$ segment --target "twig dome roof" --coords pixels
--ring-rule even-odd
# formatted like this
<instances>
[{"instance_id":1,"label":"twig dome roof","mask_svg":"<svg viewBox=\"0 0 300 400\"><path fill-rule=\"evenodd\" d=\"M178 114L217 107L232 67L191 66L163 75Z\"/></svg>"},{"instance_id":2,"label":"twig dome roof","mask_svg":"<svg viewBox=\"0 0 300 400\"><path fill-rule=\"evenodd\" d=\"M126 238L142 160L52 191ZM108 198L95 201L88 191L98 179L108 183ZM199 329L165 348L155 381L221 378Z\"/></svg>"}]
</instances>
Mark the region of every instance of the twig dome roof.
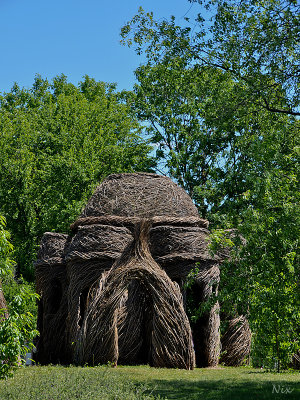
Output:
<instances>
[{"instance_id":1,"label":"twig dome roof","mask_svg":"<svg viewBox=\"0 0 300 400\"><path fill-rule=\"evenodd\" d=\"M107 177L96 189L93 195L88 202L80 217L81 218L94 217L98 217L107 215L125 217L129 217L150 218L156 216L164 216L181 218L188 217L199 217L197 209L188 195L184 190L176 185L170 178L150 173L124 173L122 174L113 174Z\"/></svg>"}]
</instances>

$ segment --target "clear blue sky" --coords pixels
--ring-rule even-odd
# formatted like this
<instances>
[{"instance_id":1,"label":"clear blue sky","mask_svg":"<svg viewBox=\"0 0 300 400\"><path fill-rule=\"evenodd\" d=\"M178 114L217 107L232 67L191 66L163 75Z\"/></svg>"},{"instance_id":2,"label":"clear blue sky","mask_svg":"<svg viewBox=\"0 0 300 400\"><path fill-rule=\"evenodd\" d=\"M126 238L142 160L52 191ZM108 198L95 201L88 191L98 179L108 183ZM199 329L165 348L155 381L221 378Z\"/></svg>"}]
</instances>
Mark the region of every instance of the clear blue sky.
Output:
<instances>
[{"instance_id":1,"label":"clear blue sky","mask_svg":"<svg viewBox=\"0 0 300 400\"><path fill-rule=\"evenodd\" d=\"M1 57L0 68L0 92L9 91L15 81L21 86L31 87L36 73L50 80L57 75L63 73L67 76L69 81L77 84L82 78L86 74L99 81L114 82L118 83L118 89L131 89L134 82L134 70L142 61L141 57L136 56L133 50L119 44L119 35L121 27L136 14L140 5L147 11L153 11L156 18L163 18L175 15L179 23L183 21L183 16L191 16L197 5L192 5L186 0L115 0L111 1L87 0L0 0L0 53Z\"/></svg>"}]
</instances>

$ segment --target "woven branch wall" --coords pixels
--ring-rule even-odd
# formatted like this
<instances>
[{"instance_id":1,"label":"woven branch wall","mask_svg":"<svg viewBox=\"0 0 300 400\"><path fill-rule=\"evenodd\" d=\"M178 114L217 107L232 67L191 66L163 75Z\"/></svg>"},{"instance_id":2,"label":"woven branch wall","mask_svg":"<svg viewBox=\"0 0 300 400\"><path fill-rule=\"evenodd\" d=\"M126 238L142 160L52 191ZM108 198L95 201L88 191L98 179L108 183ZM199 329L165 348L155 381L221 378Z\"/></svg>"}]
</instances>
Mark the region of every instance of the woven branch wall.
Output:
<instances>
[{"instance_id":1,"label":"woven branch wall","mask_svg":"<svg viewBox=\"0 0 300 400\"><path fill-rule=\"evenodd\" d=\"M41 297L38 318L38 327L40 334L37 345L36 360L41 363L70 363L95 365L100 363L143 364L148 363L153 366L192 369L196 366L212 366L217 365L221 349L219 307L217 303L191 327L185 309L185 296L184 281L197 262L199 270L196 280L196 289L199 302L206 301L217 287L219 278L218 257L212 258L208 251L208 221L199 218L196 207L186 193L168 178L153 174L135 173L110 175L96 190L80 216L71 226L72 234L45 233L42 239L36 267L37 290Z\"/></svg>"}]
</instances>

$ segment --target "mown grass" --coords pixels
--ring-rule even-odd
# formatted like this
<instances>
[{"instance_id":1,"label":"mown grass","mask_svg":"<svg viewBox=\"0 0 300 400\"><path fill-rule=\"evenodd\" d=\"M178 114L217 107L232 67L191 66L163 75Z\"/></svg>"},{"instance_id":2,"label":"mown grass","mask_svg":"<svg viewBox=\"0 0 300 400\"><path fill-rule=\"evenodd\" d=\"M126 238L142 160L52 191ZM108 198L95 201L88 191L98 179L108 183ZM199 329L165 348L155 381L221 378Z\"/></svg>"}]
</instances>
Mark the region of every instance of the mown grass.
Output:
<instances>
[{"instance_id":1,"label":"mown grass","mask_svg":"<svg viewBox=\"0 0 300 400\"><path fill-rule=\"evenodd\" d=\"M155 399L162 398L166 399L229 400L255 400L300 399L300 376L298 372L277 374L245 367L237 368L199 369L191 371L168 369L158 369L145 366L132 367L128 366L119 366L115 368L102 366L91 368L53 366L41 367L40 366L23 368L17 371L14 378L0 382L0 400L67 400L71 399L86 400L106 400L111 399L134 400Z\"/></svg>"},{"instance_id":2,"label":"mown grass","mask_svg":"<svg viewBox=\"0 0 300 400\"><path fill-rule=\"evenodd\" d=\"M97 367L93 368L87 367L83 368L77 367L50 366L42 367L36 366L23 368L16 371L15 376L5 381L0 381L0 400L7 400L97 400L149 400L160 399L159 395L151 395L151 388L145 387L145 383L137 384L132 382L125 376L120 375L110 367Z\"/></svg>"}]
</instances>

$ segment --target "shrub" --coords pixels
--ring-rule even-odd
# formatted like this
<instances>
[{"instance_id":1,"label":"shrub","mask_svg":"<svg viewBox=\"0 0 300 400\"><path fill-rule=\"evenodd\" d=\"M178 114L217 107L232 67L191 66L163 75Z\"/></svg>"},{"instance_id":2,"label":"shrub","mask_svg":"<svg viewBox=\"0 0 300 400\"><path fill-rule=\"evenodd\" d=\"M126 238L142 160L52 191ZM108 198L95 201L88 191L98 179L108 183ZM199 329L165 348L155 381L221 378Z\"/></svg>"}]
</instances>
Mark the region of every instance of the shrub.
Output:
<instances>
[{"instance_id":1,"label":"shrub","mask_svg":"<svg viewBox=\"0 0 300 400\"><path fill-rule=\"evenodd\" d=\"M37 295L30 290L25 284L20 290L16 291L13 297L7 306L9 313L7 318L2 317L0 321L0 379L6 378L12 374L13 370L22 364L21 354L26 354L27 346L31 346L33 337L38 333L34 328L34 317L27 309L28 303L32 303ZM10 242L10 235L5 229L6 222L4 217L0 216L0 283L3 278L7 280L7 277L12 276L14 263L11 258L13 247ZM0 310L0 314L4 315L3 311Z\"/></svg>"}]
</instances>

